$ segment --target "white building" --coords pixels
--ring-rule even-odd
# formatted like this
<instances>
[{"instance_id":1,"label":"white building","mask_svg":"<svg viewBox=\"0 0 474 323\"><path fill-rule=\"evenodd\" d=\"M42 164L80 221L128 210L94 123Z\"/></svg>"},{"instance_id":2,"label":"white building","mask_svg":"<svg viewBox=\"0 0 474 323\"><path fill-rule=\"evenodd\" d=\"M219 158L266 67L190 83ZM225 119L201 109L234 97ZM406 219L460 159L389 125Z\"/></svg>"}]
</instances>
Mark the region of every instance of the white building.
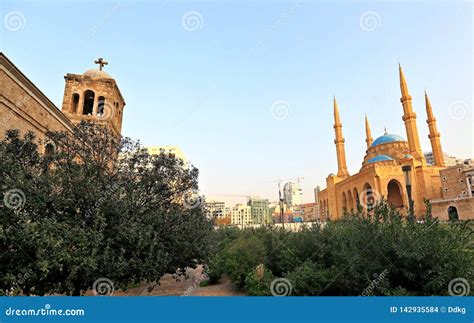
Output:
<instances>
[{"instance_id":1,"label":"white building","mask_svg":"<svg viewBox=\"0 0 474 323\"><path fill-rule=\"evenodd\" d=\"M164 154L172 156L183 161L186 169L189 165L185 155L184 154L178 146L150 146L152 147L147 147L148 153L151 155L157 155Z\"/></svg>"},{"instance_id":2,"label":"white building","mask_svg":"<svg viewBox=\"0 0 474 323\"><path fill-rule=\"evenodd\" d=\"M251 207L247 205L240 204L236 204L232 209L231 216L231 224L236 225L248 225L252 224L252 218Z\"/></svg>"},{"instance_id":3,"label":"white building","mask_svg":"<svg viewBox=\"0 0 474 323\"><path fill-rule=\"evenodd\" d=\"M453 166L461 164L465 163L463 159L452 156L447 155L449 154L443 153L444 160L445 164L445 166ZM432 152L430 151L424 153L425 158L428 165L434 165L434 157Z\"/></svg>"},{"instance_id":4,"label":"white building","mask_svg":"<svg viewBox=\"0 0 474 323\"><path fill-rule=\"evenodd\" d=\"M229 210L226 206L225 202L217 201L206 201L205 204L205 209L206 217L209 219L221 219L227 216Z\"/></svg>"},{"instance_id":5,"label":"white building","mask_svg":"<svg viewBox=\"0 0 474 323\"><path fill-rule=\"evenodd\" d=\"M296 207L301 205L302 203L302 191L298 184L297 184L293 182L287 182L284 186L283 190L284 200L285 205L286 204L287 208L292 210Z\"/></svg>"}]
</instances>

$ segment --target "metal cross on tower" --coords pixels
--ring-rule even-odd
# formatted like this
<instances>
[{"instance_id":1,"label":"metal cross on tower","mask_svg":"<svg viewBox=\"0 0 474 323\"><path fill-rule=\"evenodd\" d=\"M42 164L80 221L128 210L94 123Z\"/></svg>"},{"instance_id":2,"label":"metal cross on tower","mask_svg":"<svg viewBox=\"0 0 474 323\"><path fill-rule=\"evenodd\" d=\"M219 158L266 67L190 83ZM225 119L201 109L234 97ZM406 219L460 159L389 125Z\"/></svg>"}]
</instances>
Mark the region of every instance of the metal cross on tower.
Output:
<instances>
[{"instance_id":1,"label":"metal cross on tower","mask_svg":"<svg viewBox=\"0 0 474 323\"><path fill-rule=\"evenodd\" d=\"M103 66L108 65L108 62L102 58L99 58L93 62L96 64L99 64L99 70L102 70Z\"/></svg>"}]
</instances>

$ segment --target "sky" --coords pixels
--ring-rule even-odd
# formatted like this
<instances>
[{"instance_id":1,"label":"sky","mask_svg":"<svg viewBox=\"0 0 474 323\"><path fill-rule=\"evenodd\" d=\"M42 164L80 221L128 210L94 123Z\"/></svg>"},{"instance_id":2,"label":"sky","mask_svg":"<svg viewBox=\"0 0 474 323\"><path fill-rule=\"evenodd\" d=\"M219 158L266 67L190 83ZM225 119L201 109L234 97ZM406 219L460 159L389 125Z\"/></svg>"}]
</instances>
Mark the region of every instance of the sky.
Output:
<instances>
[{"instance_id":1,"label":"sky","mask_svg":"<svg viewBox=\"0 0 474 323\"><path fill-rule=\"evenodd\" d=\"M92 62L102 56L110 63L103 69L115 78L126 102L123 123L123 135L140 140L145 146L178 145L191 163L200 170L200 190L210 199L232 202L244 201L247 194L274 200L278 198L278 180L302 177L303 201L314 202L313 189L318 185L324 188L326 175L337 172L334 138L332 97L336 94L343 126L349 172L353 174L359 171L366 150L364 116L367 112L374 139L385 131L406 137L402 116L398 72L398 60L402 65L413 100L423 151L430 151L423 91L427 89L437 120L444 152L464 159L473 157L472 4L465 2L443 1L370 2L340 1L40 1L2 0L1 5L0 48L57 106L61 107L65 73L81 73L96 66Z\"/></svg>"}]
</instances>

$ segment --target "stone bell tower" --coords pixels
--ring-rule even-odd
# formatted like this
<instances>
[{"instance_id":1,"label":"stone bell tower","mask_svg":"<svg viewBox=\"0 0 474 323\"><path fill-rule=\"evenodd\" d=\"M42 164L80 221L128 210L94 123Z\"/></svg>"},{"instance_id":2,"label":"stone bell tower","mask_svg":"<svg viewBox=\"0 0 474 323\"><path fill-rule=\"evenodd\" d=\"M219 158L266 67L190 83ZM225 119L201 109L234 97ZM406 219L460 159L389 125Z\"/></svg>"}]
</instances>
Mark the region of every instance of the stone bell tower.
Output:
<instances>
[{"instance_id":1,"label":"stone bell tower","mask_svg":"<svg viewBox=\"0 0 474 323\"><path fill-rule=\"evenodd\" d=\"M65 88L61 112L70 119L73 124L77 124L84 120L98 123L107 127L115 134L119 136L121 135L123 113L125 102L116 82L109 74L103 71L103 67L108 64L103 58L99 58L94 63L99 65L99 69L91 69L82 74L72 74L68 73L65 77Z\"/></svg>"}]
</instances>

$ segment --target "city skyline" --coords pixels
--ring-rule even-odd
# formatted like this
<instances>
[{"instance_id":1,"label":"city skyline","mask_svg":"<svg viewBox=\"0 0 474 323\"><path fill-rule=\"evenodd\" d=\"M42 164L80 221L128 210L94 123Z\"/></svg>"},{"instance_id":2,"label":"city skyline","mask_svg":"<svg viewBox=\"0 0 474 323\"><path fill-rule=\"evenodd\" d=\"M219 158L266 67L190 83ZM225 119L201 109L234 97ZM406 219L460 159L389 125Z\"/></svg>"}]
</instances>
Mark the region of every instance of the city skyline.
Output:
<instances>
[{"instance_id":1,"label":"city skyline","mask_svg":"<svg viewBox=\"0 0 474 323\"><path fill-rule=\"evenodd\" d=\"M313 187L324 186L326 175L337 171L332 118L332 95L336 95L341 113L349 172L354 174L360 168L365 148L364 115L368 113L374 138L383 134L385 129L406 138L403 126L397 66L399 60L404 68L418 118L422 151L430 151L424 106L424 87L429 92L445 153L463 158L472 157L472 92L471 68L472 41L464 31L470 28L470 17L464 13L468 4L431 4L415 3L407 13L405 6L393 4L343 4L282 2L274 4L265 3L265 12L254 13L261 5L257 3L219 5L215 3L158 3L154 12L149 6L133 6L134 14L142 19L128 17L129 3L106 2L96 5L93 13L81 4L60 5L53 1L41 5L8 1L1 7L4 12L21 11L25 22L20 30L3 32L2 49L45 93L60 108L65 73L81 73L94 67L93 60L103 56L111 64L103 68L116 79L124 95L126 103L123 128L124 135L141 140L145 146L179 146L192 163L200 170L200 186L204 195L214 199L213 194L249 195L278 200L278 179L302 177L303 202L313 202ZM84 11L84 21L63 31L52 29L63 19L67 19L66 10ZM198 28L186 25L185 15L196 12ZM120 45L132 42L136 36L150 40L125 49ZM40 55L36 56L25 50L23 44L28 42ZM416 16L425 15L424 25L415 24ZM405 15L407 23L400 27L399 15ZM44 57L49 57L48 72L44 72ZM376 25L364 25L367 14ZM72 50L76 44L84 49L78 52ZM119 43L111 31L125 40ZM54 20L43 18L57 12ZM248 20L249 29L242 25L244 18ZM39 30L49 38L38 37ZM65 38L66 32L76 37Z\"/></svg>"}]
</instances>

